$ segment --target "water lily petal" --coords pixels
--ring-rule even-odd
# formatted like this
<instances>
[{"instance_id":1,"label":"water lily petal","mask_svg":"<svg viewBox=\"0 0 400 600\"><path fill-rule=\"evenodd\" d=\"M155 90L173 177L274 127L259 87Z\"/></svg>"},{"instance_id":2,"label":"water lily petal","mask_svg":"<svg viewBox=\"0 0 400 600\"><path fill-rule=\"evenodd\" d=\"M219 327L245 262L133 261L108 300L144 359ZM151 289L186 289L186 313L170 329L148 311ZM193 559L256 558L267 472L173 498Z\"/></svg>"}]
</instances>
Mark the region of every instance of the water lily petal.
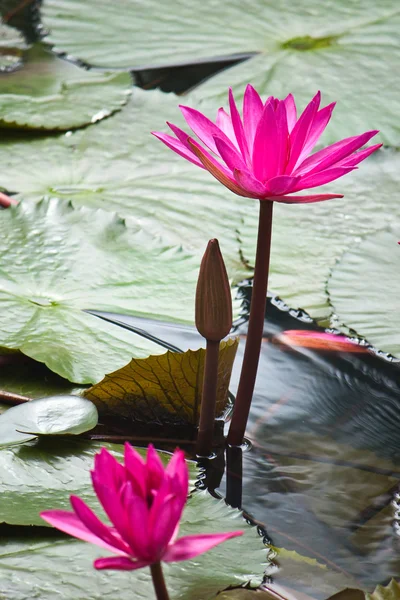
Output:
<instances>
[{"instance_id":1,"label":"water lily petal","mask_svg":"<svg viewBox=\"0 0 400 600\"><path fill-rule=\"evenodd\" d=\"M189 150L178 140L172 136L159 132L150 132L161 141L169 148L175 152L179 155L188 160L197 166L204 168L200 161L196 157L191 150Z\"/></svg>"},{"instance_id":2,"label":"water lily petal","mask_svg":"<svg viewBox=\"0 0 400 600\"><path fill-rule=\"evenodd\" d=\"M244 130L243 124L233 96L232 88L229 88L229 102L231 118L232 123L238 145L242 156L245 163L249 164L249 152L245 135Z\"/></svg>"},{"instance_id":3,"label":"water lily petal","mask_svg":"<svg viewBox=\"0 0 400 600\"><path fill-rule=\"evenodd\" d=\"M314 119L319 107L321 96L320 92L318 92L306 107L296 123L290 134L290 157L286 169L286 174L291 174L298 161L307 139Z\"/></svg>"},{"instance_id":4,"label":"water lily petal","mask_svg":"<svg viewBox=\"0 0 400 600\"><path fill-rule=\"evenodd\" d=\"M268 191L275 195L283 195L291 191L297 191L296 186L301 180L301 177L293 177L286 175L281 175L269 180L267 184L268 188Z\"/></svg>"},{"instance_id":5,"label":"water lily petal","mask_svg":"<svg viewBox=\"0 0 400 600\"><path fill-rule=\"evenodd\" d=\"M252 161L253 167L253 172L256 179L263 182L277 175L278 163L278 156L276 150L278 142L278 131L275 111L271 101L264 106L262 115L257 128L254 140Z\"/></svg>"},{"instance_id":6,"label":"water lily petal","mask_svg":"<svg viewBox=\"0 0 400 600\"><path fill-rule=\"evenodd\" d=\"M270 199L282 203L291 204L295 204L310 203L324 201L336 198L343 198L343 194L312 194L314 195L284 196L277 196Z\"/></svg>"},{"instance_id":7,"label":"water lily petal","mask_svg":"<svg viewBox=\"0 0 400 600\"><path fill-rule=\"evenodd\" d=\"M224 140L216 136L215 137L215 142L218 152L220 156L227 166L232 172L236 169L243 170L247 170L247 167L241 155L238 151L234 150L231 146L226 144Z\"/></svg>"},{"instance_id":8,"label":"water lily petal","mask_svg":"<svg viewBox=\"0 0 400 600\"><path fill-rule=\"evenodd\" d=\"M202 163L205 168L222 184L233 192L240 196L247 197L246 192L239 187L226 168L219 163L194 140L190 139L189 143L192 145L193 151Z\"/></svg>"},{"instance_id":9,"label":"water lily petal","mask_svg":"<svg viewBox=\"0 0 400 600\"><path fill-rule=\"evenodd\" d=\"M147 489L148 493L159 489L164 479L165 475L163 464L160 458L153 445L154 444L149 444L147 451L146 463L147 481Z\"/></svg>"},{"instance_id":10,"label":"water lily petal","mask_svg":"<svg viewBox=\"0 0 400 600\"><path fill-rule=\"evenodd\" d=\"M234 169L234 176L237 182L243 190L246 190L246 196L259 199L264 197L268 190L267 186L258 181L251 173L251 172L246 170L242 170Z\"/></svg>"},{"instance_id":11,"label":"water lily petal","mask_svg":"<svg viewBox=\"0 0 400 600\"><path fill-rule=\"evenodd\" d=\"M125 468L129 474L131 484L136 493L140 493L143 497L147 497L147 477L146 464L144 460L141 456L129 443L125 443L124 448L124 460Z\"/></svg>"},{"instance_id":12,"label":"water lily petal","mask_svg":"<svg viewBox=\"0 0 400 600\"><path fill-rule=\"evenodd\" d=\"M216 125L229 139L235 147L239 150L239 148L233 127L232 122L230 115L222 107L218 109L216 120Z\"/></svg>"},{"instance_id":13,"label":"water lily petal","mask_svg":"<svg viewBox=\"0 0 400 600\"><path fill-rule=\"evenodd\" d=\"M356 152L335 164L335 168L336 167L354 166L358 164L374 152L384 145L380 143L381 144L376 144L365 149Z\"/></svg>"},{"instance_id":14,"label":"water lily petal","mask_svg":"<svg viewBox=\"0 0 400 600\"><path fill-rule=\"evenodd\" d=\"M169 546L162 559L165 562L177 562L191 559L232 538L243 535L243 531L234 531L234 532L210 534L191 535L180 538L173 544Z\"/></svg>"},{"instance_id":15,"label":"water lily petal","mask_svg":"<svg viewBox=\"0 0 400 600\"><path fill-rule=\"evenodd\" d=\"M310 131L296 165L300 164L310 153L312 151L328 124L332 115L333 110L336 104L337 103L333 102L320 110L316 113Z\"/></svg>"},{"instance_id":16,"label":"water lily petal","mask_svg":"<svg viewBox=\"0 0 400 600\"><path fill-rule=\"evenodd\" d=\"M187 499L189 489L189 477L187 464L184 457L184 452L176 449L165 470L166 477L174 479L175 492L183 498L181 499Z\"/></svg>"},{"instance_id":17,"label":"water lily petal","mask_svg":"<svg viewBox=\"0 0 400 600\"><path fill-rule=\"evenodd\" d=\"M289 133L288 129L286 109L284 101L278 101L276 110L277 136L277 145L276 149L277 157L277 175L282 175L285 171L286 165L289 158L289 152L290 148L289 143Z\"/></svg>"},{"instance_id":18,"label":"water lily petal","mask_svg":"<svg viewBox=\"0 0 400 600\"><path fill-rule=\"evenodd\" d=\"M297 120L297 111L296 104L294 98L292 94L288 94L288 95L284 100L287 116L288 130L290 134L293 129Z\"/></svg>"},{"instance_id":19,"label":"water lily petal","mask_svg":"<svg viewBox=\"0 0 400 600\"><path fill-rule=\"evenodd\" d=\"M125 554L130 554L130 548L118 537L113 532L110 527L108 527L103 523L100 520L91 509L87 506L85 502L78 497L74 496L70 496L70 501L73 509L78 518L88 530L92 532L96 537L102 540L111 547L120 549Z\"/></svg>"},{"instance_id":20,"label":"water lily petal","mask_svg":"<svg viewBox=\"0 0 400 600\"><path fill-rule=\"evenodd\" d=\"M110 569L115 570L136 570L145 567L150 566L151 563L146 561L136 560L132 560L128 558L122 557L108 557L94 560L94 567L98 570Z\"/></svg>"},{"instance_id":21,"label":"water lily petal","mask_svg":"<svg viewBox=\"0 0 400 600\"><path fill-rule=\"evenodd\" d=\"M257 129L258 124L263 112L263 103L259 95L253 87L249 84L247 84L243 100L243 113L244 129L250 156L252 155L255 134Z\"/></svg>"},{"instance_id":22,"label":"water lily petal","mask_svg":"<svg viewBox=\"0 0 400 600\"><path fill-rule=\"evenodd\" d=\"M121 555L126 555L118 548L109 544L89 530L74 513L62 510L48 510L40 513L40 516L48 523L61 531L81 540L92 543L105 549Z\"/></svg>"},{"instance_id":23,"label":"water lily petal","mask_svg":"<svg viewBox=\"0 0 400 600\"><path fill-rule=\"evenodd\" d=\"M350 172L357 167L334 167L317 173L301 177L299 181L292 191L296 192L301 190L320 186L335 180Z\"/></svg>"},{"instance_id":24,"label":"water lily petal","mask_svg":"<svg viewBox=\"0 0 400 600\"><path fill-rule=\"evenodd\" d=\"M213 122L200 112L197 110L186 106L180 105L179 108L180 108L185 119L191 129L197 136L210 150L216 154L218 154L214 139L214 136L220 136L228 145L230 144L234 148L233 144L220 128L218 128Z\"/></svg>"}]
</instances>

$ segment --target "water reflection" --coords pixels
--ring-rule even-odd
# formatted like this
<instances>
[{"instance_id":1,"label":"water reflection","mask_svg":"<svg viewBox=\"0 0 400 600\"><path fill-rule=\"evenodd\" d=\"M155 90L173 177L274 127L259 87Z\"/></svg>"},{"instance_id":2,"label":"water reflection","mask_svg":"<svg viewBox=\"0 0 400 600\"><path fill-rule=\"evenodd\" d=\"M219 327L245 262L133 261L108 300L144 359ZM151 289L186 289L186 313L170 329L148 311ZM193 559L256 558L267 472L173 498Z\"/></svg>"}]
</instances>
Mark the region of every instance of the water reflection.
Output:
<instances>
[{"instance_id":1,"label":"water reflection","mask_svg":"<svg viewBox=\"0 0 400 600\"><path fill-rule=\"evenodd\" d=\"M282 303L269 304L259 371L247 434L252 444L251 450L243 453L243 490L240 485L241 473L240 452L231 448L227 454L228 484L225 476L219 486L224 464L210 470L207 483L212 489L216 487L236 506L242 505L258 522L263 522L274 545L315 559L321 566L296 562L295 555L288 553L280 558L283 570L270 569L276 580L322 598L346 586L360 586L370 590L378 583L386 584L391 577L400 575L399 499L400 495L400 413L399 409L400 395L399 363L392 363L370 353L340 353L301 347L290 347L277 343L277 336L286 329L314 328L313 322L304 314L288 311ZM204 342L194 329L135 320L134 323L153 335L184 350L201 346ZM236 332L242 336L231 384L233 394L237 386L247 324L243 323Z\"/></svg>"}]
</instances>

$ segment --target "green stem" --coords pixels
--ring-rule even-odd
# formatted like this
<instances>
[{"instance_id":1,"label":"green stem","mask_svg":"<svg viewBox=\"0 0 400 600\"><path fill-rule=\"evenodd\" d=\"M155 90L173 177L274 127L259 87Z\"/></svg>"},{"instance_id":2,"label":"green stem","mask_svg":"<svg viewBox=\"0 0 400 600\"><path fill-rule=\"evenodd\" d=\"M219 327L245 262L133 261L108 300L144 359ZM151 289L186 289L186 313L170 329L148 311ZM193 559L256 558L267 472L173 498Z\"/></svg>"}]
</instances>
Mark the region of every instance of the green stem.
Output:
<instances>
[{"instance_id":1,"label":"green stem","mask_svg":"<svg viewBox=\"0 0 400 600\"><path fill-rule=\"evenodd\" d=\"M255 267L247 337L239 384L229 431L227 439L228 443L233 446L238 446L242 443L247 423L257 374L264 324L268 282L272 225L273 202L268 200L260 201L259 225Z\"/></svg>"},{"instance_id":2,"label":"green stem","mask_svg":"<svg viewBox=\"0 0 400 600\"><path fill-rule=\"evenodd\" d=\"M203 384L199 426L196 450L197 455L202 456L209 456L212 450L215 422L215 418L217 394L219 351L220 341L207 340Z\"/></svg>"},{"instance_id":3,"label":"green stem","mask_svg":"<svg viewBox=\"0 0 400 600\"><path fill-rule=\"evenodd\" d=\"M160 561L151 565L150 568L157 600L169 600L169 597L164 578L162 569Z\"/></svg>"}]
</instances>

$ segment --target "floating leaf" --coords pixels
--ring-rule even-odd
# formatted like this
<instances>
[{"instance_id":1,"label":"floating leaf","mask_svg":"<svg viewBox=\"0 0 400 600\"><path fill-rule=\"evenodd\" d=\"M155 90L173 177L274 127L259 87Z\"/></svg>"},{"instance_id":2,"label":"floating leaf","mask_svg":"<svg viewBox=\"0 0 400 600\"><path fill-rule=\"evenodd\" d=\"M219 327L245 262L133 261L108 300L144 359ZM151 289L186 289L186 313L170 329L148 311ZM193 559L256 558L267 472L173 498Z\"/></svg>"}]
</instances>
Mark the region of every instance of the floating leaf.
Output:
<instances>
[{"instance_id":1,"label":"floating leaf","mask_svg":"<svg viewBox=\"0 0 400 600\"><path fill-rule=\"evenodd\" d=\"M93 429L97 425L98 419L97 410L93 403L81 397L61 395L48 397L30 401L11 408L0 418L0 447L20 443L31 440L38 436L49 435L77 435Z\"/></svg>"},{"instance_id":2,"label":"floating leaf","mask_svg":"<svg viewBox=\"0 0 400 600\"><path fill-rule=\"evenodd\" d=\"M332 594L346 586L357 587L357 581L341 572L336 572L316 560L301 555L294 551L278 548L276 560L280 568L270 568L269 572L274 574L274 582L284 586L288 586L308 595L313 596L317 594L319 598Z\"/></svg>"},{"instance_id":3,"label":"floating leaf","mask_svg":"<svg viewBox=\"0 0 400 600\"><path fill-rule=\"evenodd\" d=\"M400 184L400 151L380 151L368 159L368 163L357 172L349 174L341 180L323 187L326 192L336 191L344 194L345 198L307 205L291 205L275 204L274 211L271 263L270 290L280 296L293 308L303 308L314 318L327 318L331 312L326 291L326 285L330 271L347 248L352 248L362 235L376 231L400 219L400 203L397 198ZM242 241L242 252L246 260L254 264L258 212L250 202L243 226L239 228L239 236ZM365 275L360 273L348 283L357 289L358 283ZM371 328L376 320L369 314ZM350 328L355 325L350 319L346 323ZM391 252L394 257L398 249L396 245Z\"/></svg>"},{"instance_id":4,"label":"floating leaf","mask_svg":"<svg viewBox=\"0 0 400 600\"><path fill-rule=\"evenodd\" d=\"M27 47L23 35L16 29L0 22L0 82L3 76L1 71L8 71L19 66L22 62L23 52Z\"/></svg>"},{"instance_id":5,"label":"floating leaf","mask_svg":"<svg viewBox=\"0 0 400 600\"><path fill-rule=\"evenodd\" d=\"M264 585L260 588L255 590L239 588L225 591L217 595L215 600L316 600L303 593L275 584L267 584L269 585Z\"/></svg>"},{"instance_id":6,"label":"floating leaf","mask_svg":"<svg viewBox=\"0 0 400 600\"><path fill-rule=\"evenodd\" d=\"M387 586L378 585L375 589L373 593L365 593L358 589L345 589L331 597L327 600L400 600L400 585L393 578Z\"/></svg>"},{"instance_id":7,"label":"floating leaf","mask_svg":"<svg viewBox=\"0 0 400 600\"><path fill-rule=\"evenodd\" d=\"M51 508L70 509L69 498L71 494L80 496L94 508L98 506L90 481L90 470L93 466L94 455L103 447L109 449L119 461L123 460L123 446L113 444L49 438L41 438L37 443L4 449L0 449L0 460L2 467L0 474L0 521L15 525L47 525L39 516L40 511ZM196 477L196 466L192 461L189 465L191 480ZM165 462L170 457L165 453L160 453Z\"/></svg>"},{"instance_id":8,"label":"floating leaf","mask_svg":"<svg viewBox=\"0 0 400 600\"><path fill-rule=\"evenodd\" d=\"M397 243L400 238L400 218L398 226L368 235L358 244L351 247L342 257L334 268L328 283L328 291L332 305L340 325L350 327L378 348L384 351L400 357L400 313L399 309L400 287L400 280L398 276L400 261L400 248Z\"/></svg>"},{"instance_id":9,"label":"floating leaf","mask_svg":"<svg viewBox=\"0 0 400 600\"><path fill-rule=\"evenodd\" d=\"M173 320L191 322L193 318L194 294L199 261L179 248L170 248L141 231L129 227L113 213L84 209L75 210L67 203L55 200L38 204L24 203L0 213L0 346L19 349L25 354L46 364L51 370L76 383L94 383L101 380L106 373L123 366L133 357L139 358L164 351L162 347L140 336L108 323L83 311L89 309L123 313L169 321Z\"/></svg>"},{"instance_id":10,"label":"floating leaf","mask_svg":"<svg viewBox=\"0 0 400 600\"><path fill-rule=\"evenodd\" d=\"M73 201L74 206L86 205L115 211L123 217L131 217L136 226L154 236L159 235L167 244L181 245L202 255L208 240L213 237L219 239L230 278L234 283L240 281L250 273L240 259L237 231L250 205L233 195L205 172L178 158L149 133L154 129L166 128L165 120L177 122L179 98L171 94L164 94L158 91L145 92L134 87L133 95L126 107L112 118L72 135L25 141L7 141L0 146L0 161L2 165L0 184L5 190L17 192L16 199L39 200L44 196L62 198Z\"/></svg>"},{"instance_id":11,"label":"floating leaf","mask_svg":"<svg viewBox=\"0 0 400 600\"><path fill-rule=\"evenodd\" d=\"M3 542L0 552L0 591L4 597L14 600L29 600L38 595L43 600L54 600L55 590L59 599L66 600L81 598L88 600L116 600L116 589L120 600L131 600L133 589L135 600L148 600L154 596L149 568L129 573L108 571L99 573L92 566L93 560L108 553L92 545L70 539L55 540L54 536L50 538L12 538ZM233 583L238 584L247 582L250 578L254 586L261 582L266 551L257 532L244 521L239 511L228 508L224 501L218 501L204 492L195 492L189 500L183 514L179 535L188 535L220 531L244 530L244 535L229 541L198 557L192 562L162 564L171 600L210 600L221 589ZM47 498L48 507L54 507L50 494Z\"/></svg>"},{"instance_id":12,"label":"floating leaf","mask_svg":"<svg viewBox=\"0 0 400 600\"><path fill-rule=\"evenodd\" d=\"M118 67L153 66L195 62L233 54L262 53L208 80L197 90L200 97L212 98L216 109L225 101L226 90L231 84L235 92L243 93L245 85L250 82L265 95L285 96L292 91L302 104L309 100L310 91L321 89L328 102L339 100L335 129L330 130L336 139L353 135L367 129L380 129L385 143L399 145L398 115L400 111L400 82L390 76L400 61L400 46L398 42L400 14L393 0L353 2L338 0L329 4L329 19L326 5L318 0L286 0L278 3L262 0L251 0L244 11L242 0L231 0L228 5L209 0L194 4L191 0L176 0L166 11L163 0L149 0L144 4L136 0L117 0L111 4L104 0L44 0L42 13L45 26L51 31L47 40L61 50L93 65Z\"/></svg>"},{"instance_id":13,"label":"floating leaf","mask_svg":"<svg viewBox=\"0 0 400 600\"><path fill-rule=\"evenodd\" d=\"M126 101L131 89L131 82L129 74L121 73L105 73L98 71L88 71L55 56L39 44L26 51L24 67L14 72L0 74L0 127L30 129L67 130L95 122L120 109Z\"/></svg>"},{"instance_id":14,"label":"floating leaf","mask_svg":"<svg viewBox=\"0 0 400 600\"><path fill-rule=\"evenodd\" d=\"M129 364L115 372L108 375L99 383L87 390L84 395L96 405L101 415L116 415L144 421L173 421L196 426L199 418L203 380L205 349L200 349L195 351L189 350L183 353L168 352L159 356L151 356L145 359L133 359ZM220 350L216 415L221 416L226 408L228 397L228 389L231 372L238 344L238 337L221 343Z\"/></svg>"}]
</instances>

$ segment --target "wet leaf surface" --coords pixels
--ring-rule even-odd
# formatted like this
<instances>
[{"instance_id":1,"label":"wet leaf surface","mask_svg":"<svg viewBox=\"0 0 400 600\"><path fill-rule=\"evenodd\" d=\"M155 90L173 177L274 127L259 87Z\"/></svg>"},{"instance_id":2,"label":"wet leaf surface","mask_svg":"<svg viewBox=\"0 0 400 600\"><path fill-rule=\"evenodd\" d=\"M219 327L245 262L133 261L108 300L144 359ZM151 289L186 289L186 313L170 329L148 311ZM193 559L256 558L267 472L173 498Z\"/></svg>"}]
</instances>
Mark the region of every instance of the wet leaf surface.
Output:
<instances>
[{"instance_id":1,"label":"wet leaf surface","mask_svg":"<svg viewBox=\"0 0 400 600\"><path fill-rule=\"evenodd\" d=\"M399 308L400 286L398 274L400 262L400 248L397 243L400 238L400 218L397 225L366 236L356 245L346 251L334 268L328 283L329 298L339 325L354 329L376 347L395 356L400 357L400 313Z\"/></svg>"},{"instance_id":2,"label":"wet leaf surface","mask_svg":"<svg viewBox=\"0 0 400 600\"><path fill-rule=\"evenodd\" d=\"M193 302L198 266L197 259L178 248L170 248L140 231L129 227L114 214L100 211L94 212L86 209L74 210L68 203L53 201L38 204L24 203L0 214L1 247L0 270L0 345L12 349L20 349L24 354L44 363L59 375L78 383L94 383L102 379L106 373L121 367L133 357L141 357L162 352L162 347L140 336L108 323L83 311L90 308L155 317L161 320L175 320L191 322L193 318ZM168 280L164 277L168 269Z\"/></svg>"},{"instance_id":3,"label":"wet leaf surface","mask_svg":"<svg viewBox=\"0 0 400 600\"><path fill-rule=\"evenodd\" d=\"M121 369L106 376L104 380L87 390L84 395L96 405L101 415L113 415L126 417L135 421L177 422L183 424L197 425L200 412L204 370L205 350L201 349L195 351L189 350L184 353L169 352L159 356L151 356L146 359L135 359ZM219 368L216 417L222 416L227 406L229 381L238 343L236 338L221 343L219 362Z\"/></svg>"},{"instance_id":4,"label":"wet leaf surface","mask_svg":"<svg viewBox=\"0 0 400 600\"><path fill-rule=\"evenodd\" d=\"M98 421L98 415L96 407L90 402L81 397L60 395L33 400L10 408L0 419L0 448L29 441L38 436L51 435L78 435L94 428Z\"/></svg>"},{"instance_id":5,"label":"wet leaf surface","mask_svg":"<svg viewBox=\"0 0 400 600\"><path fill-rule=\"evenodd\" d=\"M41 45L37 44L24 53L24 66L13 73L0 73L0 127L18 129L68 130L96 122L120 109L127 100L131 90L131 80L129 74L117 73L90 72L55 56Z\"/></svg>"},{"instance_id":6,"label":"wet leaf surface","mask_svg":"<svg viewBox=\"0 0 400 600\"><path fill-rule=\"evenodd\" d=\"M93 560L107 553L91 545L65 538L57 540L43 536L35 538L11 537L2 546L0 553L0 591L6 600L29 600L37 595L44 600L53 600L55 592L60 599L71 600L77 596L90 600L115 599L116 589L121 600L130 599L134 588L135 598L148 600L154 594L149 569L127 572L99 572L92 568ZM224 501L215 500L205 492L194 492L185 509L179 535L221 531L244 530L244 535L229 541L198 557L193 561L165 564L163 568L171 600L210 600L222 588L234 583L245 583L251 580L256 585L260 584L267 553L256 530L244 522L239 511L227 507ZM46 500L48 508L55 506L54 499L48 494ZM239 565L237 560L238 551L241 557Z\"/></svg>"}]
</instances>

